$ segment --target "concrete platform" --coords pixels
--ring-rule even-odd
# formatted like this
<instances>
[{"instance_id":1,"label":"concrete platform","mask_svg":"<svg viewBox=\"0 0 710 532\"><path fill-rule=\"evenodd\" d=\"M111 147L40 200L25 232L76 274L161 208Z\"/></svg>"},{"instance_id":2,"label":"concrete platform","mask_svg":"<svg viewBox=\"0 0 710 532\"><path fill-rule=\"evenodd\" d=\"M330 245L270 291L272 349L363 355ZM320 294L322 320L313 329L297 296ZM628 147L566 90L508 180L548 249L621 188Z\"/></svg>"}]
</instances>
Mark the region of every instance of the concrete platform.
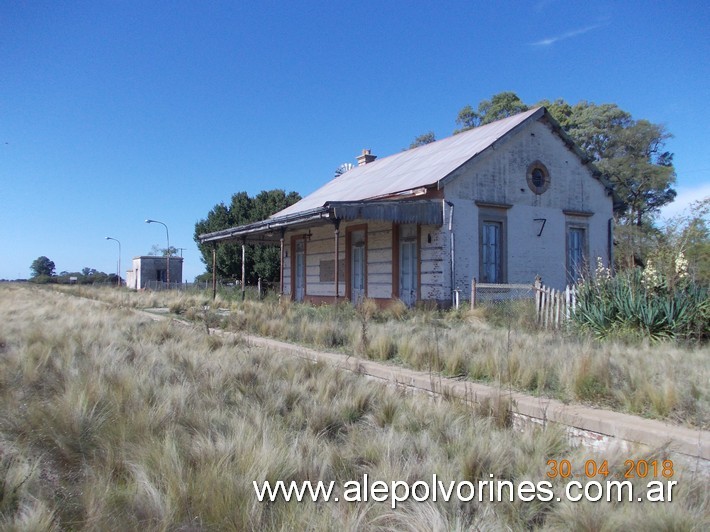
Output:
<instances>
[{"instance_id":1,"label":"concrete platform","mask_svg":"<svg viewBox=\"0 0 710 532\"><path fill-rule=\"evenodd\" d=\"M635 444L655 450L662 449L694 459L700 459L707 462L706 467L710 467L710 432L676 425L623 413L575 404L566 404L550 398L536 397L483 384L443 377L422 372L337 353L320 351L272 339L251 335L241 334L242 338L254 345L277 349L309 360L325 362L341 368L398 385L402 385L425 392L438 394L445 393L476 402L508 398L512 401L513 413L539 423L557 423L573 429L570 435L586 445L601 448L611 444Z\"/></svg>"}]
</instances>

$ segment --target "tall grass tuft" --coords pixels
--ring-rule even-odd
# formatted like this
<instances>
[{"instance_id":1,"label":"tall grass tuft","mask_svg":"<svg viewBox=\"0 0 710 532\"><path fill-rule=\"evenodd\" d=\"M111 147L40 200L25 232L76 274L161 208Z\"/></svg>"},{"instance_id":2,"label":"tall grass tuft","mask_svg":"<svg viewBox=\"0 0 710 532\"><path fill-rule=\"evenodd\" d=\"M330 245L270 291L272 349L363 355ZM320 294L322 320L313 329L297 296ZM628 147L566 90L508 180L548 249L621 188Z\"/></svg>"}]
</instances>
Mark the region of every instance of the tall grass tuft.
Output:
<instances>
[{"instance_id":1,"label":"tall grass tuft","mask_svg":"<svg viewBox=\"0 0 710 532\"><path fill-rule=\"evenodd\" d=\"M321 363L316 364L209 334L201 327L154 321L121 308L42 289L0 285L0 401L0 529L9 530L331 530L346 527L359 530L508 529L512 530L606 526L611 529L652 529L656 523L678 523L681 529L707 528L708 478L685 475L672 505L595 504L596 516L563 503L537 504L477 502L405 502L392 509L388 503L308 502L257 502L252 481L334 481L339 486L353 480L428 480L435 473L444 483L469 479L544 480L550 458L578 464L608 457L614 473L623 472L623 460L653 457L632 452L616 458L573 447L558 429L549 426L516 430L510 426L510 404L504 400L477 408L457 399L412 394ZM237 307L247 321L281 313L282 319L311 332L326 320L344 320L357 339L359 332L355 310L246 303ZM408 333L423 341L433 325L415 312L405 320L372 316L373 343L385 326L394 334ZM483 358L482 346L505 346L507 339L491 329L485 331L497 340L489 344L480 329L472 329L475 339L460 346L460 352ZM438 315L439 354L445 367L447 342L458 336L457 326ZM531 350L526 337L510 340L511 349ZM622 345L607 354L612 369L614 358L627 356ZM580 367L571 360L564 370L572 376L580 374ZM671 395L687 395L669 390L659 395L670 405ZM633 362L639 368L649 352L639 352ZM668 355L675 362L687 354L679 350ZM150 302L166 308L163 294ZM130 306L143 306L137 298Z\"/></svg>"},{"instance_id":2,"label":"tall grass tuft","mask_svg":"<svg viewBox=\"0 0 710 532\"><path fill-rule=\"evenodd\" d=\"M384 311L370 305L365 314L348 303L318 306L282 301L229 301L198 294L188 295L170 291L134 293L123 290L57 286L52 289L101 300L124 313L130 308L174 307L180 311L180 320L192 320L205 330L221 326L240 334L252 333L403 365L421 370L469 379L570 402L583 402L696 427L710 428L710 368L706 362L710 352L710 343L691 341L680 338L652 342L637 330L619 327L600 338L573 329L557 332L537 329L529 302L518 302L502 307L450 310L405 309L400 304ZM31 360L45 360L42 366L30 364L24 378L29 386L44 387L47 394L55 394L62 387L61 357L50 356L45 345L45 330L33 331ZM56 320L61 311L44 309L44 320ZM37 379L34 375L55 371L56 379ZM135 354L140 346L139 341L124 349ZM170 341L171 328L162 328L166 343ZM684 279L674 279L672 287L681 287ZM602 284L608 277L602 273L595 278ZM127 333L139 340L141 332ZM210 345L218 348L219 341L215 338ZM43 293L47 288L33 287ZM76 339L61 340L76 343Z\"/></svg>"}]
</instances>

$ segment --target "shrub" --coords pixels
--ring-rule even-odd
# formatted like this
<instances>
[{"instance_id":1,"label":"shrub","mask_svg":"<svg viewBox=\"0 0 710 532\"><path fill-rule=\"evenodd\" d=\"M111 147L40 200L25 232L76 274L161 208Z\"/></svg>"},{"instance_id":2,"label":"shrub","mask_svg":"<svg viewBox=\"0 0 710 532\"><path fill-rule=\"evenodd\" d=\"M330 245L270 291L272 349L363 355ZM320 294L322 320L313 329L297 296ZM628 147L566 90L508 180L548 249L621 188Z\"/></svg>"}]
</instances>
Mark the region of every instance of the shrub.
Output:
<instances>
[{"instance_id":1,"label":"shrub","mask_svg":"<svg viewBox=\"0 0 710 532\"><path fill-rule=\"evenodd\" d=\"M704 340L710 338L710 302L707 289L695 283L682 274L682 261L678 261L680 273L674 278L661 274L650 261L644 270L639 269L627 270L613 277L598 270L595 278L585 280L579 284L577 304L573 319L580 328L590 331L598 338L619 337L623 338L646 337L653 341L675 338L684 339Z\"/></svg>"}]
</instances>

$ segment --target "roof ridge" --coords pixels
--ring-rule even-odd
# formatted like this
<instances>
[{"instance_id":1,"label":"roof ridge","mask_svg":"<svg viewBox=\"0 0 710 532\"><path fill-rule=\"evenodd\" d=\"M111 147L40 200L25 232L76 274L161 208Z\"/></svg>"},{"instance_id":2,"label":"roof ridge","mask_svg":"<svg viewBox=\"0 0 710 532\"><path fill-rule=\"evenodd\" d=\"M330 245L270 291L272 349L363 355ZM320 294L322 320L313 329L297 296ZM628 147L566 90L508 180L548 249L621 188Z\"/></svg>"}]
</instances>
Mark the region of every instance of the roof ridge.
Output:
<instances>
[{"instance_id":1,"label":"roof ridge","mask_svg":"<svg viewBox=\"0 0 710 532\"><path fill-rule=\"evenodd\" d=\"M432 185L440 181L462 165L485 150L542 110L546 113L543 107L537 107L427 144L416 148L398 152L354 168L330 180L298 202L270 217L274 218L323 206L330 201L354 201L385 196L408 190Z\"/></svg>"}]
</instances>

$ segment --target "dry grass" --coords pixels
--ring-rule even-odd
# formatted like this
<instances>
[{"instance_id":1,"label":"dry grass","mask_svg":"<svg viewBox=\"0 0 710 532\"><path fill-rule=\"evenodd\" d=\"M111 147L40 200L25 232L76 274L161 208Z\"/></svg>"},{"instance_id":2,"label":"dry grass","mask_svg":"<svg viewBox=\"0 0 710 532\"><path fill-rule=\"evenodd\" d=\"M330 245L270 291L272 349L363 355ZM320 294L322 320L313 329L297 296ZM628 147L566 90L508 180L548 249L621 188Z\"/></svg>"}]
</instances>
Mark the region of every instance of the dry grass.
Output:
<instances>
[{"instance_id":1,"label":"dry grass","mask_svg":"<svg viewBox=\"0 0 710 532\"><path fill-rule=\"evenodd\" d=\"M217 300L216 305L206 296L164 292L133 293L108 289L99 290L81 286L72 291L122 307L164 307L187 318L217 326L345 352L349 354L406 365L413 368L486 382L536 395L551 397L567 402L580 402L705 429L710 429L710 345L690 345L671 341L659 344L644 343L600 342L573 333L538 331L531 324L523 308L510 313L484 310L439 312L407 309L398 304L386 311L377 311L369 305L359 311L346 303L337 307L271 302ZM216 314L213 309L222 307L230 311L228 316Z\"/></svg>"},{"instance_id":2,"label":"dry grass","mask_svg":"<svg viewBox=\"0 0 710 532\"><path fill-rule=\"evenodd\" d=\"M434 472L443 480L487 480L489 472L504 480L544 480L549 458L566 458L577 464L596 456L588 451L571 448L560 431L550 428L518 432L509 427L506 409L494 404L475 409L463 402L410 395L335 369L248 347L241 342L207 334L204 328L148 320L127 310L50 291L2 285L0 295L0 527L5 530L256 530L321 529L370 530L520 529L539 528L593 530L653 527L662 520L675 530L702 530L708 528L708 482L678 473L679 486L672 505L529 503L403 503L394 511L386 503L257 503L251 481L276 480L359 480L363 474L382 481L429 479ZM627 455L607 453L611 471L621 471Z\"/></svg>"}]
</instances>

